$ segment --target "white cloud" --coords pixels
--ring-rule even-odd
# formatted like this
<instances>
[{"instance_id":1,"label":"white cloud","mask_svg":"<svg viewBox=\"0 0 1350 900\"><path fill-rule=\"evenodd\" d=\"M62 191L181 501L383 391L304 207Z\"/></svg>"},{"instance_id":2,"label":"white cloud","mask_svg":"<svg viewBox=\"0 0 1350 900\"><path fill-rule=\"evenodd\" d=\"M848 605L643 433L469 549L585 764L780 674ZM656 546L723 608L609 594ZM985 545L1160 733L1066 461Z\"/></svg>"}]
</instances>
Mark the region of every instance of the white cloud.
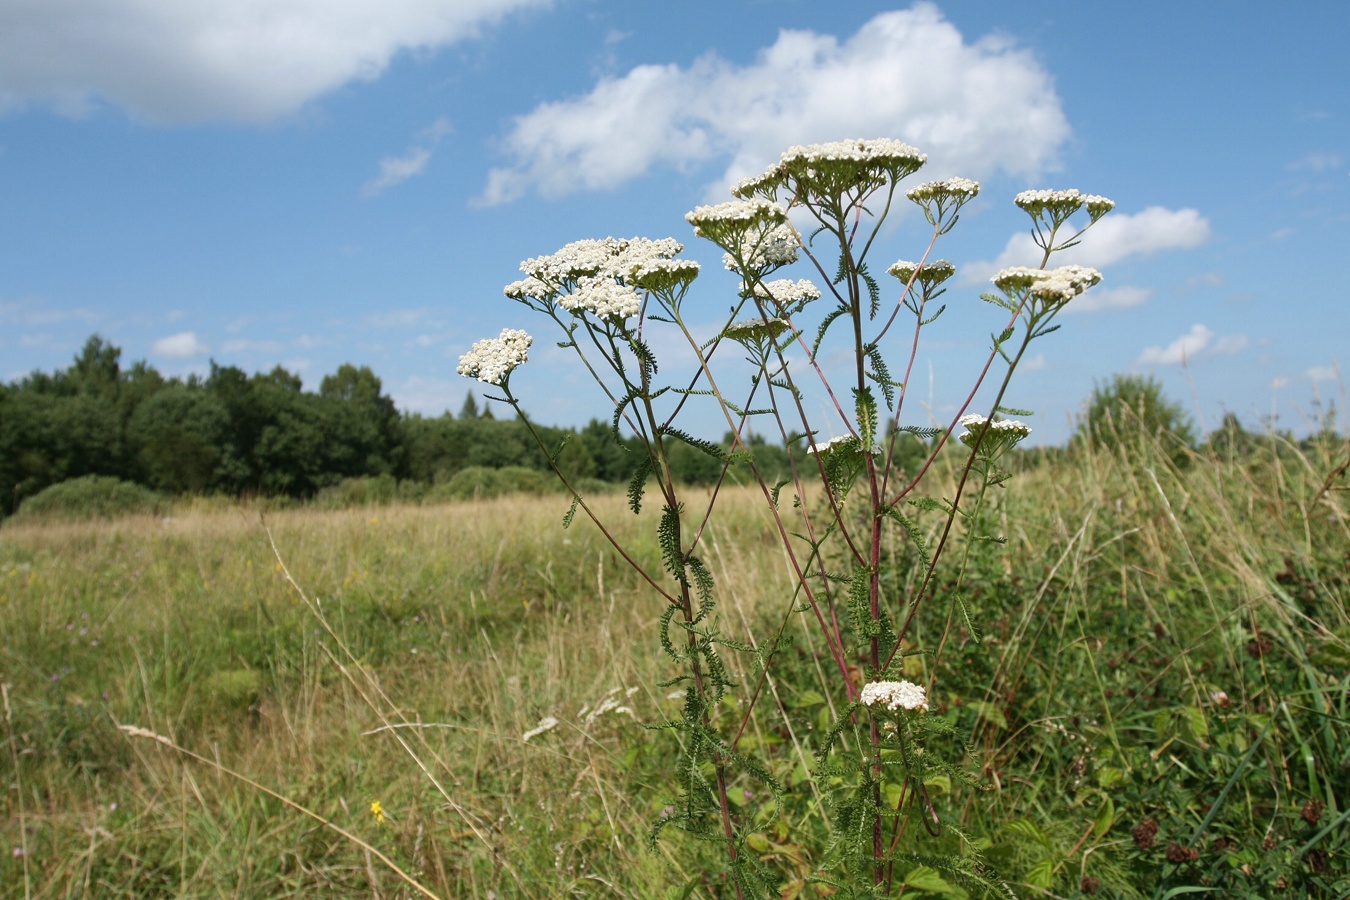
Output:
<instances>
[{"instance_id":1,"label":"white cloud","mask_svg":"<svg viewBox=\"0 0 1350 900\"><path fill-rule=\"evenodd\" d=\"M175 359L188 359L201 357L209 352L209 348L198 339L194 331L185 331L156 340L152 347L152 353L156 356Z\"/></svg>"},{"instance_id":2,"label":"white cloud","mask_svg":"<svg viewBox=\"0 0 1350 900\"><path fill-rule=\"evenodd\" d=\"M1298 160L1286 164L1285 169L1292 171L1299 171L1319 173L1334 169L1339 169L1343 164L1343 159L1339 153L1320 151L1314 151Z\"/></svg>"},{"instance_id":3,"label":"white cloud","mask_svg":"<svg viewBox=\"0 0 1350 900\"><path fill-rule=\"evenodd\" d=\"M1050 366L1044 354L1037 354L1036 356L1023 360L1018 367L1018 371L1029 372L1049 370Z\"/></svg>"},{"instance_id":4,"label":"white cloud","mask_svg":"<svg viewBox=\"0 0 1350 900\"><path fill-rule=\"evenodd\" d=\"M1171 365L1181 363L1194 357L1208 346L1215 336L1214 332L1202 324L1196 323L1188 333L1177 338L1165 347L1156 346L1145 349L1136 362L1136 365Z\"/></svg>"},{"instance_id":5,"label":"white cloud","mask_svg":"<svg viewBox=\"0 0 1350 900\"><path fill-rule=\"evenodd\" d=\"M221 352L228 354L247 352L268 353L278 353L283 349L283 345L277 341L265 340L260 341L250 340L230 340L221 345Z\"/></svg>"},{"instance_id":6,"label":"white cloud","mask_svg":"<svg viewBox=\"0 0 1350 900\"><path fill-rule=\"evenodd\" d=\"M1308 378L1315 383L1319 383L1325 381L1335 381L1340 379L1340 371L1339 366L1334 364L1330 365L1310 367L1305 373Z\"/></svg>"},{"instance_id":7,"label":"white cloud","mask_svg":"<svg viewBox=\"0 0 1350 900\"><path fill-rule=\"evenodd\" d=\"M1215 343L1211 352L1216 355L1232 355L1246 350L1249 345L1249 338L1245 335L1231 335L1220 337Z\"/></svg>"},{"instance_id":8,"label":"white cloud","mask_svg":"<svg viewBox=\"0 0 1350 900\"><path fill-rule=\"evenodd\" d=\"M1075 299L1064 308L1064 313L1086 313L1131 308L1143 305L1155 294L1151 288L1127 285L1115 287L1094 287Z\"/></svg>"},{"instance_id":9,"label":"white cloud","mask_svg":"<svg viewBox=\"0 0 1350 900\"><path fill-rule=\"evenodd\" d=\"M260 122L293 113L309 101L350 81L376 79L399 51L433 49L475 36L482 28L521 8L546 5L550 0L422 0L230 0L226 2L190 2L175 0L10 0L0 5L0 111L33 103L50 105L67 114L80 115L101 98L126 108L136 117L159 122L218 120Z\"/></svg>"},{"instance_id":10,"label":"white cloud","mask_svg":"<svg viewBox=\"0 0 1350 900\"><path fill-rule=\"evenodd\" d=\"M1054 254L1052 265L1075 263L1103 269L1131 256L1149 256L1165 250L1193 248L1207 242L1211 235L1210 222L1193 208L1172 210L1153 205L1135 214L1112 212L1089 229L1077 246ZM1010 238L1001 254L993 262L976 262L964 267L962 279L965 283L984 282L1004 267L1035 264L1043 257L1043 251L1035 245L1030 232L1019 232Z\"/></svg>"},{"instance_id":11,"label":"white cloud","mask_svg":"<svg viewBox=\"0 0 1350 900\"><path fill-rule=\"evenodd\" d=\"M410 178L421 174L432 157L433 151L444 136L452 130L448 120L441 118L420 134L422 143L409 149L403 156L386 157L380 161L380 174L366 183L361 190L362 196L371 197L378 195L388 188L395 186Z\"/></svg>"},{"instance_id":12,"label":"white cloud","mask_svg":"<svg viewBox=\"0 0 1350 900\"><path fill-rule=\"evenodd\" d=\"M431 157L431 151L424 147L414 147L406 155L399 157L385 157L380 162L380 174L375 178L367 182L361 189L362 196L370 197L378 195L386 189L422 173Z\"/></svg>"},{"instance_id":13,"label":"white cloud","mask_svg":"<svg viewBox=\"0 0 1350 900\"><path fill-rule=\"evenodd\" d=\"M722 180L727 183L762 170L790 145L852 137L888 137L906 140L928 153L943 173L985 178L998 169L1028 177L1056 166L1058 149L1071 133L1051 78L1031 54L1004 38L989 36L970 43L930 3L917 3L912 9L878 14L847 40L809 31L785 31L749 65L738 66L708 54L685 69L676 65L642 65L619 77L603 77L586 96L543 104L517 119L502 143L513 164L491 170L481 201L487 204L509 202L532 190L553 198L577 191L611 189L660 165L679 167L729 158Z\"/></svg>"}]
</instances>

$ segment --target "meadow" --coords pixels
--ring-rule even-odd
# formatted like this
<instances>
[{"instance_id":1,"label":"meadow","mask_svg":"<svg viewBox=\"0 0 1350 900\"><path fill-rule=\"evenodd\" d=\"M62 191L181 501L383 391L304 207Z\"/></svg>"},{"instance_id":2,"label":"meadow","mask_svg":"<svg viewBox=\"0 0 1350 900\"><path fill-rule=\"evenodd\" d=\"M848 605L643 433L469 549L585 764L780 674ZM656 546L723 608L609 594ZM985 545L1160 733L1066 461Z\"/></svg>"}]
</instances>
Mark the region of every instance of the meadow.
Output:
<instances>
[{"instance_id":1,"label":"meadow","mask_svg":"<svg viewBox=\"0 0 1350 900\"><path fill-rule=\"evenodd\" d=\"M166 515L76 521L8 521L0 531L0 681L5 685L0 757L0 897L729 897L717 849L668 828L649 840L671 803L677 732L649 727L675 718L683 695L659 684L670 672L657 637L659 602L587 520L562 528L565 499L513 496L474 502L264 510L247 504L183 500ZM1301 446L1274 437L1254 447L1178 454L1143 435L1122 445L1022 455L990 511L1007 544L975 543L963 563L973 628L936 592L910 631L906 675L929 686L932 710L971 737L970 785L936 778L926 786L947 827L933 852L980 854L984 870L1023 897L1350 896L1350 538L1341 440ZM742 741L767 750L784 791L775 799L757 782L731 785L731 802L757 829L748 842L785 898L829 896L798 826L830 817L830 802L806 775L841 697L821 671L823 652L795 612L787 631L797 642L767 670L768 709ZM718 623L729 636L761 633L789 611L793 584L755 493L727 487L705 553L718 585ZM631 554L660 570L652 511L633 517L618 494L593 498ZM968 890L929 866L915 866L895 876L896 897L962 897ZM773 726L773 710L818 709L814 731ZM954 466L943 459L923 489L938 498L953 485ZM890 549L899 573L917 571L900 544ZM732 656L734 681L756 677ZM955 579L956 553L939 574ZM718 714L735 716L734 692Z\"/></svg>"}]
</instances>

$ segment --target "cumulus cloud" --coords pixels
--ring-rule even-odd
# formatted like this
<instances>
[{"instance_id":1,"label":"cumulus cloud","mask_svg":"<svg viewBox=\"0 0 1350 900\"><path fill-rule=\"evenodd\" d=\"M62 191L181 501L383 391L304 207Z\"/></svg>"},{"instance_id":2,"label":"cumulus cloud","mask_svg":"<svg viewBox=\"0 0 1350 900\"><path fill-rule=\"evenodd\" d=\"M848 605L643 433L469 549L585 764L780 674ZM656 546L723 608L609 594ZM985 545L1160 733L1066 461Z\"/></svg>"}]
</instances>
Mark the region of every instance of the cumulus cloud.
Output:
<instances>
[{"instance_id":1,"label":"cumulus cloud","mask_svg":"<svg viewBox=\"0 0 1350 900\"><path fill-rule=\"evenodd\" d=\"M1205 325L1197 323L1186 333L1165 346L1155 346L1145 349L1136 361L1136 365L1169 365L1182 364L1202 354L1210 356L1235 354L1243 351L1250 345L1247 335L1232 335L1219 337Z\"/></svg>"},{"instance_id":2,"label":"cumulus cloud","mask_svg":"<svg viewBox=\"0 0 1350 900\"><path fill-rule=\"evenodd\" d=\"M1114 287L1095 287L1075 299L1063 309L1065 313L1085 313L1132 308L1145 304L1154 294L1153 289L1129 285Z\"/></svg>"},{"instance_id":3,"label":"cumulus cloud","mask_svg":"<svg viewBox=\"0 0 1350 900\"><path fill-rule=\"evenodd\" d=\"M551 198L579 191L613 188L658 166L682 167L728 158L725 183L759 172L789 145L851 137L890 137L906 140L928 153L944 173L986 178L997 169L1028 177L1057 166L1057 151L1071 133L1050 76L1029 53L1005 38L990 36L968 43L931 3L919 3L910 9L877 15L846 40L810 31L784 31L748 65L738 66L711 54L688 65L642 65L619 77L603 77L588 95L543 104L517 119L501 143L513 163L491 170L481 201L486 204L509 202L532 190Z\"/></svg>"},{"instance_id":4,"label":"cumulus cloud","mask_svg":"<svg viewBox=\"0 0 1350 900\"><path fill-rule=\"evenodd\" d=\"M205 355L209 352L209 348L199 340L195 332L186 331L162 338L154 342L152 349L153 354L160 357L176 359L185 359L198 358Z\"/></svg>"},{"instance_id":5,"label":"cumulus cloud","mask_svg":"<svg viewBox=\"0 0 1350 900\"><path fill-rule=\"evenodd\" d=\"M1145 349L1137 361L1136 365L1171 365L1181 363L1194 357L1208 346L1215 336L1213 331L1202 324L1194 324L1190 331L1174 340L1164 347L1156 346Z\"/></svg>"},{"instance_id":6,"label":"cumulus cloud","mask_svg":"<svg viewBox=\"0 0 1350 900\"><path fill-rule=\"evenodd\" d=\"M1173 210L1154 205L1135 214L1112 212L1088 230L1078 245L1055 254L1051 265L1080 264L1102 269L1132 256L1146 257L1165 250L1194 248L1207 242L1212 234L1209 221L1193 208ZM1002 268L1020 265L1034 265L1043 257L1043 251L1035 245L1030 232L1019 232L1011 237L998 257L993 261L972 263L964 268L963 280L968 283L986 281Z\"/></svg>"},{"instance_id":7,"label":"cumulus cloud","mask_svg":"<svg viewBox=\"0 0 1350 900\"><path fill-rule=\"evenodd\" d=\"M141 119L170 123L215 120L262 122L293 113L309 101L352 80L374 80L400 50L430 50L475 36L480 29L521 8L546 5L550 0L404 0L233 0L207 3L176 0L8 0L0 6L0 111L33 103L50 105L67 114L80 115L100 98L122 106Z\"/></svg>"}]
</instances>

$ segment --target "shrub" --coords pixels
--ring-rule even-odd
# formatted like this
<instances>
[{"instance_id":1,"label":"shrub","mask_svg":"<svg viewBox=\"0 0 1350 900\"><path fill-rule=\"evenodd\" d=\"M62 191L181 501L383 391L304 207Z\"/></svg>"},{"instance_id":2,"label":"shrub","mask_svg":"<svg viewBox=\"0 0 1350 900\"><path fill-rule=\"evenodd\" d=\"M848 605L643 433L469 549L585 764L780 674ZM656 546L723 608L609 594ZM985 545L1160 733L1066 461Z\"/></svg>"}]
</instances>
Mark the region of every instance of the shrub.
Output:
<instances>
[{"instance_id":1,"label":"shrub","mask_svg":"<svg viewBox=\"0 0 1350 900\"><path fill-rule=\"evenodd\" d=\"M145 487L108 476L90 475L57 483L22 501L15 518L22 520L38 520L53 519L76 520L137 515L156 515L168 512L172 505L169 499Z\"/></svg>"},{"instance_id":2,"label":"shrub","mask_svg":"<svg viewBox=\"0 0 1350 900\"><path fill-rule=\"evenodd\" d=\"M461 470L448 480L432 488L423 499L430 503L454 500L488 499L511 493L521 493L537 495L556 492L556 488L547 473L519 466L511 466L495 469L478 466L472 466Z\"/></svg>"},{"instance_id":3,"label":"shrub","mask_svg":"<svg viewBox=\"0 0 1350 900\"><path fill-rule=\"evenodd\" d=\"M421 501L426 492L426 485L410 480L401 481L388 474L347 478L334 485L321 489L313 501L313 505L322 509L341 509L372 505L388 505L396 503Z\"/></svg>"},{"instance_id":4,"label":"shrub","mask_svg":"<svg viewBox=\"0 0 1350 900\"><path fill-rule=\"evenodd\" d=\"M1142 441L1157 441L1174 463L1181 464L1196 441L1195 426L1182 405L1165 397L1161 382L1151 376L1116 374L1109 382L1097 384L1089 398L1086 413L1078 424L1078 436L1098 448L1124 450Z\"/></svg>"}]
</instances>

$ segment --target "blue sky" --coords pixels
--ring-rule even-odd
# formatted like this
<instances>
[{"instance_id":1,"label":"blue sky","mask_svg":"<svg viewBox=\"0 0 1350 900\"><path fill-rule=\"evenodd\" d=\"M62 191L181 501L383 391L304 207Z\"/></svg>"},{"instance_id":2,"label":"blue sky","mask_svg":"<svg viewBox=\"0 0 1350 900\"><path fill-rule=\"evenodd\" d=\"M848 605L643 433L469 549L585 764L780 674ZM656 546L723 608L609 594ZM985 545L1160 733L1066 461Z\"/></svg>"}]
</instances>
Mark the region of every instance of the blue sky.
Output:
<instances>
[{"instance_id":1,"label":"blue sky","mask_svg":"<svg viewBox=\"0 0 1350 900\"><path fill-rule=\"evenodd\" d=\"M537 333L532 362L512 381L537 419L571 425L608 412L541 327L500 293L524 260L584 237L676 236L703 264L708 329L733 298L717 250L693 236L682 215L697 204L724 199L729 181L761 170L789 145L860 136L902 138L930 155L924 177L967 176L984 189L938 252L959 264L957 282L918 362L911 421L950 417L998 324L977 296L994 266L1026 263L1025 218L1010 200L1024 188L1075 188L1112 197L1119 205L1077 252L1107 278L1070 308L1060 331L1038 343L1009 400L1031 410L1039 439L1060 441L1094 382L1118 372L1153 374L1210 429L1228 409L1252 426L1275 412L1280 426L1306 432L1317 401L1343 406L1349 320L1339 269L1350 255L1350 5L1335 2L1247 3L835 3L790 0L671 4L554 0L245 0L187 5L173 0L4 0L0 15L0 380L65 366L94 331L170 376L206 372L210 359L256 372L281 363L313 386L344 362L371 366L402 409L429 414L458 409L472 384L453 374L457 357L475 340L515 326ZM922 254L920 216L906 212L885 234L889 260Z\"/></svg>"}]
</instances>

